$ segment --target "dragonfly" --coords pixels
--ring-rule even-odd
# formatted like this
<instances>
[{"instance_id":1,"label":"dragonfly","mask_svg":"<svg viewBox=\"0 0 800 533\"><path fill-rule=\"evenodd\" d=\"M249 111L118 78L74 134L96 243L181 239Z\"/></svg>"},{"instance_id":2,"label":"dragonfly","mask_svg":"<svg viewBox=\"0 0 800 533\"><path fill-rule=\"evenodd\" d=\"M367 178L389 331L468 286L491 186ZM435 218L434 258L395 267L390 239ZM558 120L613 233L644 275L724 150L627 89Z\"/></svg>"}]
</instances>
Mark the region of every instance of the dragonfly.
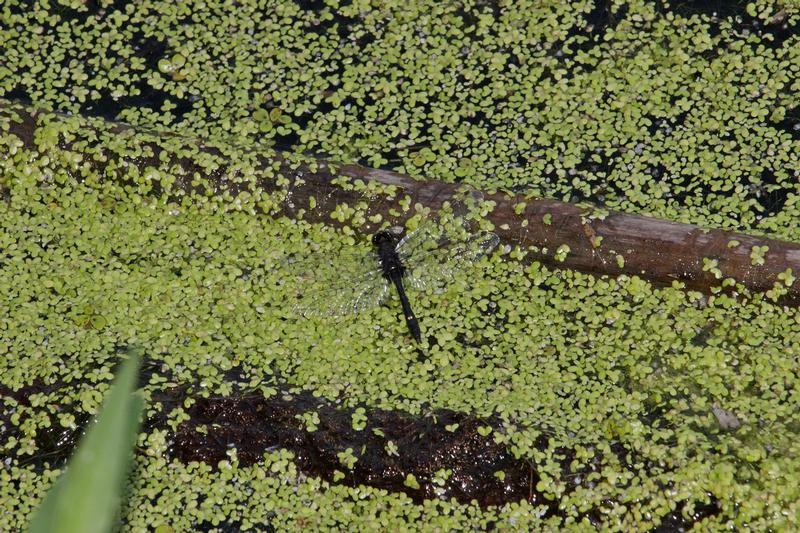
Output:
<instances>
[{"instance_id":1,"label":"dragonfly","mask_svg":"<svg viewBox=\"0 0 800 533\"><path fill-rule=\"evenodd\" d=\"M384 304L389 300L391 286L397 294L408 330L417 343L421 343L421 332L419 322L412 308L406 289L417 291L440 288L452 280L455 274L489 253L498 245L499 237L490 231L469 231L466 224L459 221L443 222L430 219L423 222L418 229L400 238L398 233L388 230L380 230L371 237L372 248L368 253L358 248L330 255L322 253L310 261L295 261L295 271L300 272L298 278L302 293L294 307L295 311L306 317L336 317L356 313Z\"/></svg>"}]
</instances>

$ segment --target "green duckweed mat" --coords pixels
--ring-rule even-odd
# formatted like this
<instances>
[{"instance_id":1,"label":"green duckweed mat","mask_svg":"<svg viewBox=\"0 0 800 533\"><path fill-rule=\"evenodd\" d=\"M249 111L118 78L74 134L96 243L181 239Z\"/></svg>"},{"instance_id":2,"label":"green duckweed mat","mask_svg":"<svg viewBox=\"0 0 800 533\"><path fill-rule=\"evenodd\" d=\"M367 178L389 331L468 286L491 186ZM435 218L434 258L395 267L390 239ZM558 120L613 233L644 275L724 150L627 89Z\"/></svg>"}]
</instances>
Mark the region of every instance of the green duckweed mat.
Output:
<instances>
[{"instance_id":1,"label":"green duckweed mat","mask_svg":"<svg viewBox=\"0 0 800 533\"><path fill-rule=\"evenodd\" d=\"M701 2L680 6L659 2L173 2L80 0L29 3L10 0L0 10L0 97L75 116L41 114L31 146L9 132L15 106L0 105L0 398L0 530L19 531L52 483L88 417L97 410L125 346L141 344L147 357L144 378L148 422L140 435L120 525L124 531L215 531L309 529L549 529L670 530L680 527L797 530L800 512L798 386L800 314L761 293L745 299L653 287L635 276L607 279L520 263L502 249L464 272L444 291L413 294L425 338L423 357L398 316L396 303L336 321L300 318L291 312L292 288L283 269L286 256L369 250L367 235L258 212L274 200L263 195L186 197L176 202L153 193L154 181L167 188L179 172L169 157L141 170L141 142L156 142L203 169L233 159L244 181L258 173L249 155L279 149L397 170L419 177L578 201L675 220L800 240L800 101L800 13L796 4L760 1L709 8ZM352 430L375 430L369 419L377 408L422 418L444 409L493 421L476 430L534 468L538 499L493 506L435 498L421 500L372 484L341 484L365 450L341 449L341 470L330 479L308 474L286 448L265 449L261 461L243 463L232 446L220 462L183 461L171 450L200 400L250 395L270 399L309 393L352 414ZM298 414L298 428L318 430L319 412ZM216 160L194 149L200 141L226 147ZM89 162L111 156L116 166L100 175ZM386 455L416 453L385 441ZM134 127L121 133L102 120L124 121ZM214 436L219 429L211 422L194 430ZM445 468L430 483L446 485Z\"/></svg>"}]
</instances>

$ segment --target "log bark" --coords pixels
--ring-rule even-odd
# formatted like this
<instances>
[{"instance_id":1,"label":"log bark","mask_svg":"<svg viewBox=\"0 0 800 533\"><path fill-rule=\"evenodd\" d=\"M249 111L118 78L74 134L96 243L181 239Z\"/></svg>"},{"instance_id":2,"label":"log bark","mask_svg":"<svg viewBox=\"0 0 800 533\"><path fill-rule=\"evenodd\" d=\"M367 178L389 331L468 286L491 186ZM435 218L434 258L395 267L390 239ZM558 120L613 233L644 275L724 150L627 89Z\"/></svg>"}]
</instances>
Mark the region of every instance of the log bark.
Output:
<instances>
[{"instance_id":1,"label":"log bark","mask_svg":"<svg viewBox=\"0 0 800 533\"><path fill-rule=\"evenodd\" d=\"M352 226L355 231L372 232L388 223L401 225L416 213L416 203L435 213L458 194L462 186L430 180L422 181L394 172L262 149L244 148L199 140L168 133L138 131L126 125L51 114L43 122L41 113L16 104L0 102L0 116L13 116L5 130L22 141L24 148L40 154L44 152L37 131L62 119L70 121L69 135L61 136L56 150L80 153L90 140L97 153L73 173L86 177L87 165L106 179L128 180L124 168L136 167L141 175L148 167L173 176L168 188L153 182L151 193L179 199L187 194L202 197L224 194L234 198L246 192L248 198L269 197L272 201L258 203L258 209L273 216L289 216L327 224ZM502 243L526 250L523 261L538 261L550 267L573 269L596 275L635 275L661 285L681 282L689 289L710 293L730 277L728 291L763 292L778 286L779 302L795 305L800 301L800 284L792 280L800 271L800 244L716 229L712 229L587 206L494 191L483 191L482 198L495 206L484 217L493 223ZM126 154L101 146L102 140L125 136ZM341 207L355 208L361 216L341 215Z\"/></svg>"},{"instance_id":2,"label":"log bark","mask_svg":"<svg viewBox=\"0 0 800 533\"><path fill-rule=\"evenodd\" d=\"M688 289L709 293L729 277L747 291L760 292L772 289L777 284L785 289L778 300L791 306L800 303L800 283L786 277L790 285L778 276L790 268L792 276L800 273L800 244L781 240L669 221L633 214L603 210L596 207L497 192L483 192L483 200L494 202L495 208L485 216L493 223L502 243L529 249L525 261L538 261L553 268L569 268L596 275L635 275L659 285L668 285L678 280ZM353 165L341 165L336 168L339 175L396 186L409 196L413 203L419 203L436 212L457 193L459 186L435 181L418 181L399 173ZM295 194L295 198L314 193L331 180L326 163L322 165L302 194ZM322 213L338 202L353 202L357 198L340 192L323 206ZM322 215L321 220L331 223Z\"/></svg>"}]
</instances>

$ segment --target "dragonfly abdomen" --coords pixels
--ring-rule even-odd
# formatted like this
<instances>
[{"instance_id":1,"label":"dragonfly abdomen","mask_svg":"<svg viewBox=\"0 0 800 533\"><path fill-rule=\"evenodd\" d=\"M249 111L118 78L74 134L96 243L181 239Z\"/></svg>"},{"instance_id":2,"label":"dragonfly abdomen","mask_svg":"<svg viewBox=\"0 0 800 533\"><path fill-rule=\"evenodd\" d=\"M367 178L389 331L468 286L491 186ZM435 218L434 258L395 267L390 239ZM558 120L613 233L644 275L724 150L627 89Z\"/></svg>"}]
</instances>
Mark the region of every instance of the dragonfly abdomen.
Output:
<instances>
[{"instance_id":1,"label":"dragonfly abdomen","mask_svg":"<svg viewBox=\"0 0 800 533\"><path fill-rule=\"evenodd\" d=\"M411 307L402 283L402 275L393 274L389 278L394 284L398 292L405 320L408 328L417 343L421 343L421 332L418 321Z\"/></svg>"},{"instance_id":2,"label":"dragonfly abdomen","mask_svg":"<svg viewBox=\"0 0 800 533\"><path fill-rule=\"evenodd\" d=\"M417 342L421 342L421 333L418 321L412 310L402 282L402 279L405 274L406 270L396 250L397 238L387 231L382 231L375 234L373 240L381 265L383 277L388 281L394 284L401 302L403 312L406 323L412 335Z\"/></svg>"}]
</instances>

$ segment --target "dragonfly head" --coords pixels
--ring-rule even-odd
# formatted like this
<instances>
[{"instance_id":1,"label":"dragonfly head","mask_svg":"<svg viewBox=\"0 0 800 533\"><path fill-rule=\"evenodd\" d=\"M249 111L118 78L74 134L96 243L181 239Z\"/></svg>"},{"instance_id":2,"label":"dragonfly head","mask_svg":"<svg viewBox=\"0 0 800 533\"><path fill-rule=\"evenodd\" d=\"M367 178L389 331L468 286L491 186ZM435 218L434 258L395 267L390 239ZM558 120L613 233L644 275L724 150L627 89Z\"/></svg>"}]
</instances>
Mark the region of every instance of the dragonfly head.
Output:
<instances>
[{"instance_id":1,"label":"dragonfly head","mask_svg":"<svg viewBox=\"0 0 800 533\"><path fill-rule=\"evenodd\" d=\"M390 231L383 230L374 234L372 238L372 242L374 246L379 247L386 244L390 244L394 245L396 242L396 238Z\"/></svg>"}]
</instances>

